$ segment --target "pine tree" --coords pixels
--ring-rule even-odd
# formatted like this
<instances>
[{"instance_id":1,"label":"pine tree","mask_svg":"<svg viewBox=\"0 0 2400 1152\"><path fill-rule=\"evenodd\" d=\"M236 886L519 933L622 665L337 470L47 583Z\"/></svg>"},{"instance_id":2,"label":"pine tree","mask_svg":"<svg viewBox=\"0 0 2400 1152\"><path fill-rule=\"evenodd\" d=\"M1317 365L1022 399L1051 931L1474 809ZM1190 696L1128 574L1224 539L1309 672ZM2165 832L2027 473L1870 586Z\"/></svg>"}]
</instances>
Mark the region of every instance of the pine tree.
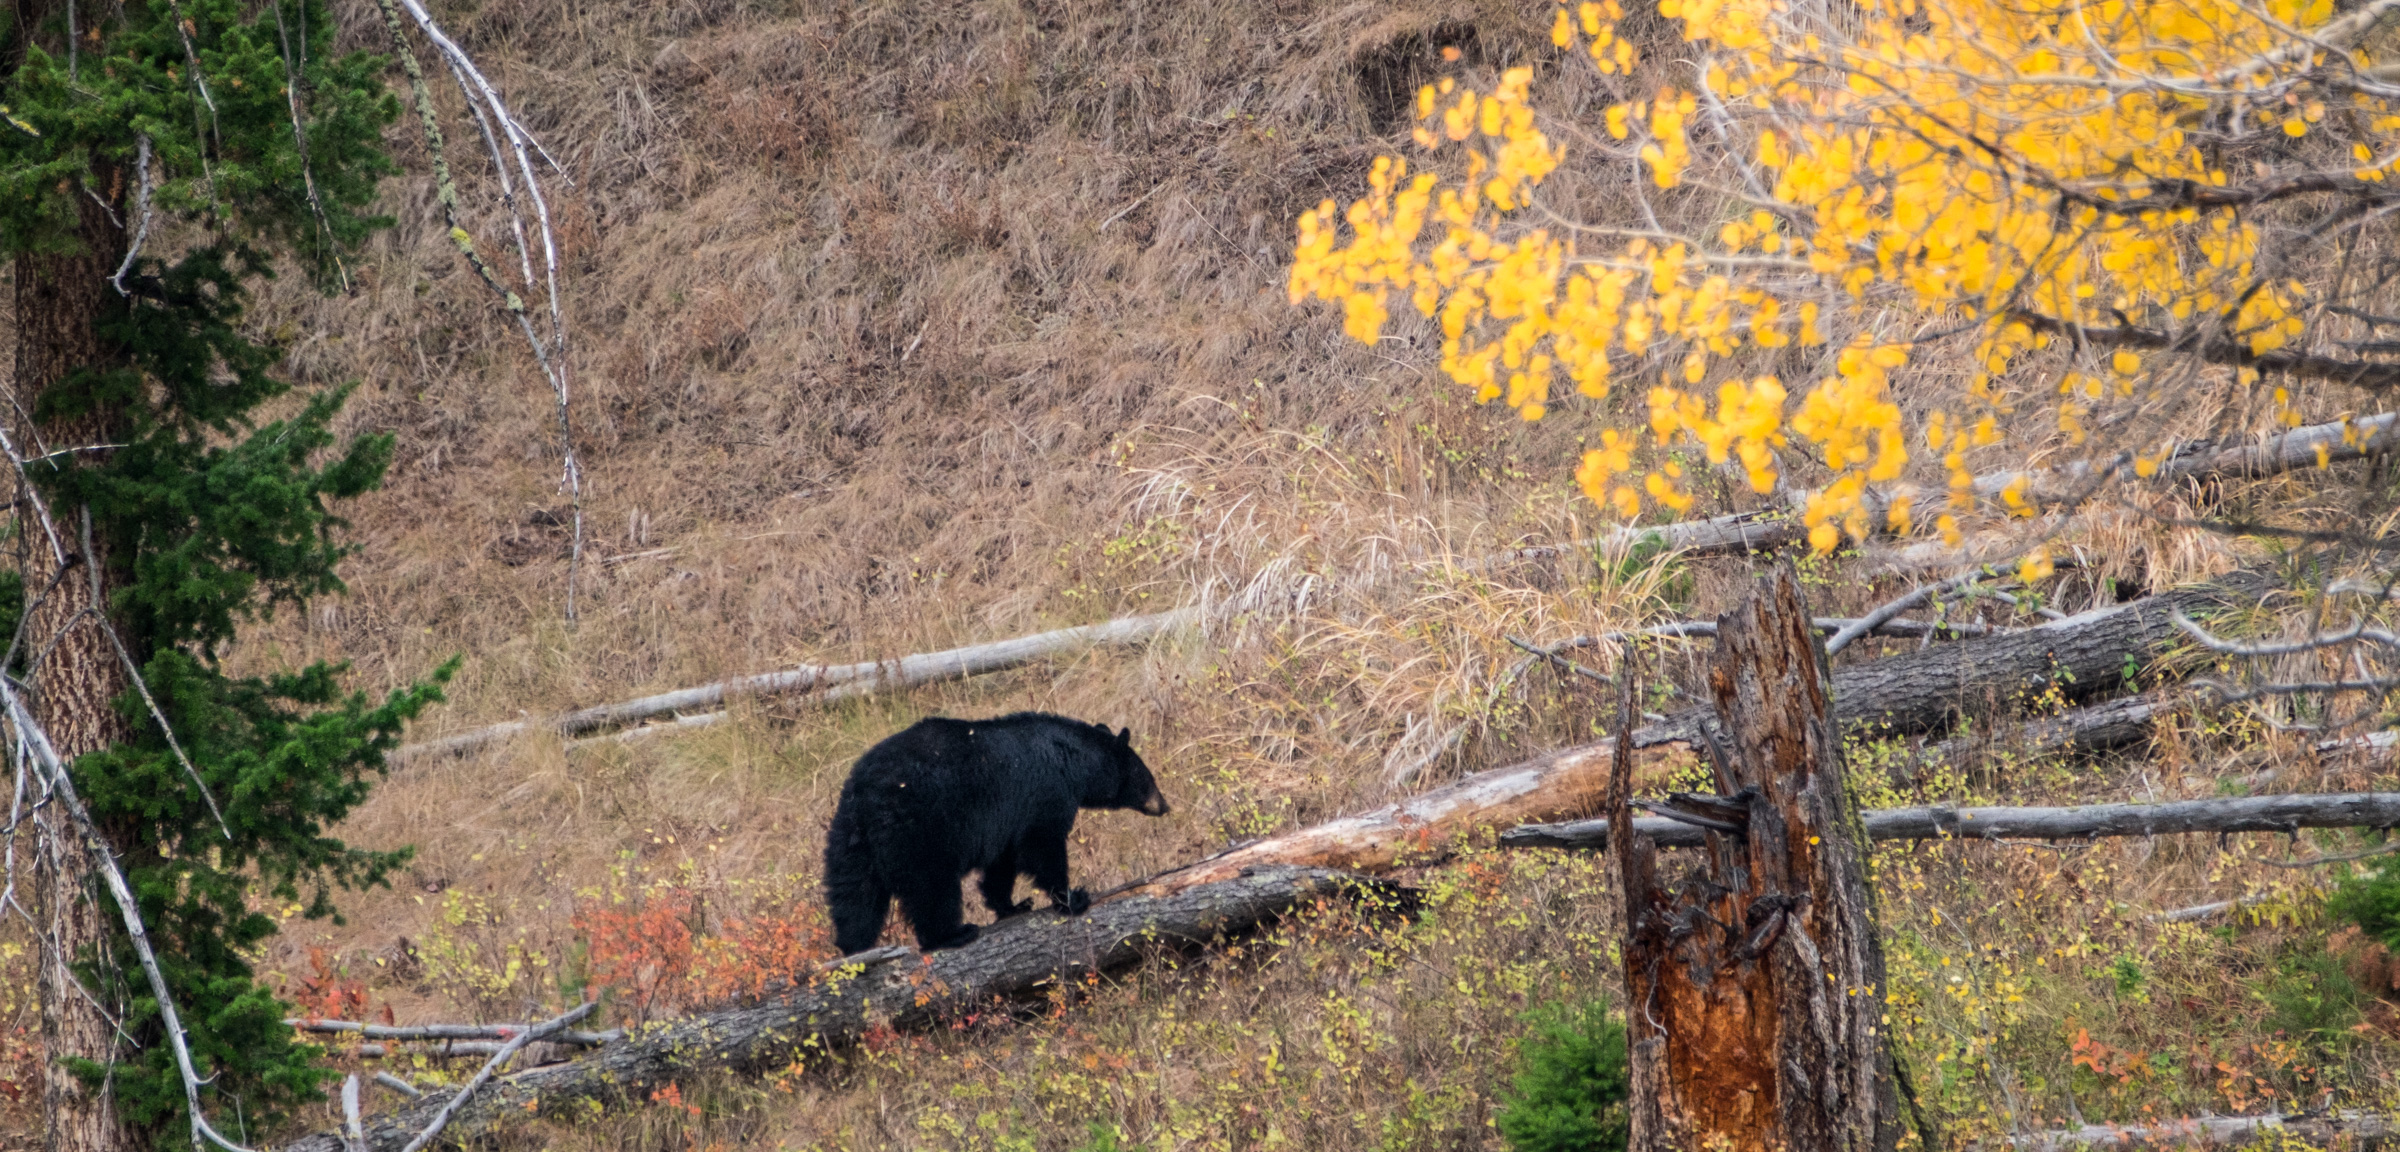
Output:
<instances>
[{"instance_id":1,"label":"pine tree","mask_svg":"<svg viewBox=\"0 0 2400 1152\"><path fill-rule=\"evenodd\" d=\"M252 286L286 268L335 286L345 254L386 221L366 211L388 163L380 134L399 112L371 56L331 57L331 21L319 0L128 0L120 6L17 0L0 50L0 246L13 264L16 345L9 414L20 485L14 536L18 579L4 608L20 620L10 668L34 689L34 716L71 763L75 782L133 888L205 1080L201 1105L254 1132L316 1094L324 1077L244 958L275 926L251 904L261 894L329 916L333 888L378 883L407 853L354 850L324 832L362 800L406 721L436 699L447 670L378 702L342 689L338 664L261 677L228 676L218 658L241 621L342 589L334 567L348 551L328 504L378 485L393 448L389 435L338 441L330 426L347 390L317 394L287 418L258 425L253 413L290 388L272 373L281 351L243 327ZM114 910L93 887L88 846L54 817L33 888L48 950L42 972L48 1146L78 1152L181 1138L186 1096Z\"/></svg>"}]
</instances>

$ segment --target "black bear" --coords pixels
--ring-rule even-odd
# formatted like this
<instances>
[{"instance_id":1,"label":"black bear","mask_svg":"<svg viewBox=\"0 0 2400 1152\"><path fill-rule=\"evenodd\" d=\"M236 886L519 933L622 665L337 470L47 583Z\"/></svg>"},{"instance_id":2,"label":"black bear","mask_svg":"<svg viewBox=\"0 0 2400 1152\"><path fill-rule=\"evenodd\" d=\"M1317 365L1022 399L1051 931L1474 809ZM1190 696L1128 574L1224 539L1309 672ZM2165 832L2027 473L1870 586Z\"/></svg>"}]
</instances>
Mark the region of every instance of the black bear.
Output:
<instances>
[{"instance_id":1,"label":"black bear","mask_svg":"<svg viewBox=\"0 0 2400 1152\"><path fill-rule=\"evenodd\" d=\"M1156 817L1169 811L1150 771L1130 745L1130 729L1118 731L1046 713L1023 712L986 720L925 719L873 746L856 762L842 790L827 836L824 882L838 946L845 956L873 947L896 896L923 950L964 946L980 932L961 918L960 878L980 870L983 902L1001 919L1032 910L1032 901L1010 902L1018 874L1029 875L1054 906L1076 915L1090 906L1086 892L1069 886L1067 841L1080 808L1135 809Z\"/></svg>"}]
</instances>

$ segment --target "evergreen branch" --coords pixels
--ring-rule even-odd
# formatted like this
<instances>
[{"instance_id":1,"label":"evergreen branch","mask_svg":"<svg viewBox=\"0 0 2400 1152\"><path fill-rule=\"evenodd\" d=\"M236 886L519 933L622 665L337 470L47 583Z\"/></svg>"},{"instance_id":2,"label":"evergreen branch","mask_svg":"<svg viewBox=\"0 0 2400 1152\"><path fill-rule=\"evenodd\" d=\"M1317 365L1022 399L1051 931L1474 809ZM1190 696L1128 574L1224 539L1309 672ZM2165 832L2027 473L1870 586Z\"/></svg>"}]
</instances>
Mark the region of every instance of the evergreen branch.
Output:
<instances>
[{"instance_id":1,"label":"evergreen branch","mask_svg":"<svg viewBox=\"0 0 2400 1152\"><path fill-rule=\"evenodd\" d=\"M139 693L177 760L206 804L225 839L231 842L233 835L213 794L186 753L146 682L140 668L105 612L95 611L96 621L121 661L129 680ZM83 551L86 561L83 566L89 577L94 605L106 604L99 566L88 559L95 554L92 543L90 509L87 505L80 509Z\"/></svg>"},{"instance_id":2,"label":"evergreen branch","mask_svg":"<svg viewBox=\"0 0 2400 1152\"><path fill-rule=\"evenodd\" d=\"M71 777L46 734L31 715L9 678L0 674L0 699L20 750L43 776L52 793L90 844L101 878L120 911L128 937L146 976L182 1081L195 1150L212 1143L229 1152L250 1152L215 1130L207 1121L198 1093L203 1081L196 1069L171 991L155 956L136 900L106 840L78 796Z\"/></svg>"},{"instance_id":3,"label":"evergreen branch","mask_svg":"<svg viewBox=\"0 0 2400 1152\"><path fill-rule=\"evenodd\" d=\"M113 623L102 613L95 613L97 623L122 661L131 683L137 688L178 761L209 808L226 840L233 838L217 802L200 773L185 752ZM23 457L16 451L4 428L0 428L0 449L4 449L20 481L21 499L31 504L48 537L62 579L69 566L65 550L57 534L54 521L28 471ZM105 604L99 568L89 560L94 555L88 506L82 510L80 552L92 586L93 604ZM21 640L22 622L31 618L30 609L20 616L19 635L10 639L9 656L14 656ZM46 644L42 654L28 663L37 667L49 651ZM73 624L71 620L50 643L54 645Z\"/></svg>"}]
</instances>

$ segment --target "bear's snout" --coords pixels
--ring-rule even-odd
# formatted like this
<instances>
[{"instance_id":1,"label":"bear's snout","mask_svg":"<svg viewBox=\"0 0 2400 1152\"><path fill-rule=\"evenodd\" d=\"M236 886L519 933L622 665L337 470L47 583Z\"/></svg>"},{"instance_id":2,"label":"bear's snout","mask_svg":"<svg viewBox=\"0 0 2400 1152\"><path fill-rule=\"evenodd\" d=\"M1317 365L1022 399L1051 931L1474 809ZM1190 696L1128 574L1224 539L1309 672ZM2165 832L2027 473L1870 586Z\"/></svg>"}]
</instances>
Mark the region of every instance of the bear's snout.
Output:
<instances>
[{"instance_id":1,"label":"bear's snout","mask_svg":"<svg viewBox=\"0 0 2400 1152\"><path fill-rule=\"evenodd\" d=\"M1163 794L1154 788L1138 807L1138 811L1154 817L1167 815L1171 809Z\"/></svg>"}]
</instances>

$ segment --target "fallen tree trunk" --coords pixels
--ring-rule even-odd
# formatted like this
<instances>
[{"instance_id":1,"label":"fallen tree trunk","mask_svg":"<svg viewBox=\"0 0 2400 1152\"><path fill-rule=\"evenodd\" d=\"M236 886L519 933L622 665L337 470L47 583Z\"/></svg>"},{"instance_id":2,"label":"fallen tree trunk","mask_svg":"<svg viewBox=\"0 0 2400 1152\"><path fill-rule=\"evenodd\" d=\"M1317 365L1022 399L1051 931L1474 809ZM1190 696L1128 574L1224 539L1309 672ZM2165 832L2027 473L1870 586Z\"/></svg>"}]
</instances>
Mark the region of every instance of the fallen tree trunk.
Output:
<instances>
[{"instance_id":1,"label":"fallen tree trunk","mask_svg":"<svg viewBox=\"0 0 2400 1152\"><path fill-rule=\"evenodd\" d=\"M2222 446L2204 441L2184 445L2162 460L2148 482L2262 476L2385 455L2400 447L2400 413L2383 413L2359 419L2309 426L2247 442ZM1520 549L1489 558L1484 563L1550 558L1571 550L1594 548L1628 549L1642 545L1692 554L1739 552L1779 547L1804 541L1808 530L1800 514L1816 490L1790 490L1777 506L1699 520L1620 528L1598 539ZM1992 504L2013 486L2027 504L2044 505L2073 501L2097 485L2092 467L2080 463L2069 468L1997 471L1976 477L1972 491L1977 499ZM1885 530L1884 513L1904 494L1920 509L1938 507L1950 498L1949 490L1904 485L1870 492L1875 530ZM2131 475L2134 469L2130 460L2110 467L2111 478Z\"/></svg>"},{"instance_id":2,"label":"fallen tree trunk","mask_svg":"<svg viewBox=\"0 0 2400 1152\"><path fill-rule=\"evenodd\" d=\"M1079 918L1044 911L1014 918L988 929L970 946L928 954L898 947L867 953L798 987L732 1008L657 1024L569 1063L546 1066L495 1079L454 1111L446 1139L464 1138L526 1116L584 1117L597 1108L640 1099L680 1078L720 1072L755 1075L788 1068L880 1024L900 1028L926 1027L966 1008L1043 994L1080 976L1133 964L1161 948L1203 946L1301 906L1373 883L1338 871L1271 868L1164 897L1137 896L1100 902ZM437 1090L365 1124L364 1152L399 1152L455 1095ZM328 1130L294 1141L286 1152L347 1152L341 1133Z\"/></svg>"},{"instance_id":3,"label":"fallen tree trunk","mask_svg":"<svg viewBox=\"0 0 2400 1152\"><path fill-rule=\"evenodd\" d=\"M2264 576L2238 572L2211 584L2190 586L1996 636L1924 648L1835 671L1834 715L1846 725L1877 725L1900 731L1924 731L1979 707L1987 708L2060 686L2069 697L2091 695L2121 684L2129 656L2139 665L2180 639L2172 618L2253 601L2269 587ZM1703 708L1679 712L1635 732L1635 747L1695 740Z\"/></svg>"},{"instance_id":4,"label":"fallen tree trunk","mask_svg":"<svg viewBox=\"0 0 2400 1152\"><path fill-rule=\"evenodd\" d=\"M2361 1110L2330 1114L2300 1113L2262 1116L2208 1117L2162 1121L2140 1126L2085 1125L2076 1129L2031 1133L1986 1145L1992 1148L2012 1148L2022 1152L2131 1152L2138 1149L2234 1148L2263 1143L2280 1149L2298 1145L2363 1152L2400 1146L2400 1126L2390 1117Z\"/></svg>"},{"instance_id":5,"label":"fallen tree trunk","mask_svg":"<svg viewBox=\"0 0 2400 1152\"><path fill-rule=\"evenodd\" d=\"M2294 794L2137 804L2124 803L2069 807L1935 806L1866 810L1860 814L1870 840L1982 839L1991 840L2058 840L2196 833L2275 832L2290 834L2302 828L2388 828L2400 825L2400 792ZM1608 845L1610 821L1597 819L1568 822L1523 824L1502 832L1500 845L1515 848L1549 847L1599 851ZM1661 847L1698 847L1705 843L1706 829L1663 817L1635 818L1634 829Z\"/></svg>"},{"instance_id":6,"label":"fallen tree trunk","mask_svg":"<svg viewBox=\"0 0 2400 1152\"><path fill-rule=\"evenodd\" d=\"M1832 712L1842 727L1872 724L1892 731L1924 731L1947 723L1970 704L2010 699L2062 679L2088 692L2119 683L2128 655L2142 661L2180 636L2170 618L2255 597L2265 581L2243 573L2216 585L2182 589L2003 635L1921 649L1879 661L1834 670ZM1397 803L1244 845L1153 879L1140 890L1156 894L1226 879L1247 868L1282 864L1372 871L1439 858L1457 836L1474 828L1573 818L1597 812L1613 752L1613 739L1559 750L1522 763L1476 774ZM1687 760L1700 712L1688 711L1634 731L1638 773L1652 780ZM2121 711L2093 713L2084 729L2071 720L2048 729L2053 738L2113 739L2134 732L2155 707L2127 705Z\"/></svg>"},{"instance_id":7,"label":"fallen tree trunk","mask_svg":"<svg viewBox=\"0 0 2400 1152\"><path fill-rule=\"evenodd\" d=\"M839 665L809 665L783 671L736 678L710 684L572 712L545 720L508 722L398 749L391 758L396 762L420 757L462 755L492 746L529 731L547 730L571 737L666 716L720 710L730 700L814 692L827 702L1007 670L1063 653L1094 647L1135 644L1199 622L1199 609L1187 608L884 661ZM707 722L697 717L685 717L678 722L689 726Z\"/></svg>"}]
</instances>

